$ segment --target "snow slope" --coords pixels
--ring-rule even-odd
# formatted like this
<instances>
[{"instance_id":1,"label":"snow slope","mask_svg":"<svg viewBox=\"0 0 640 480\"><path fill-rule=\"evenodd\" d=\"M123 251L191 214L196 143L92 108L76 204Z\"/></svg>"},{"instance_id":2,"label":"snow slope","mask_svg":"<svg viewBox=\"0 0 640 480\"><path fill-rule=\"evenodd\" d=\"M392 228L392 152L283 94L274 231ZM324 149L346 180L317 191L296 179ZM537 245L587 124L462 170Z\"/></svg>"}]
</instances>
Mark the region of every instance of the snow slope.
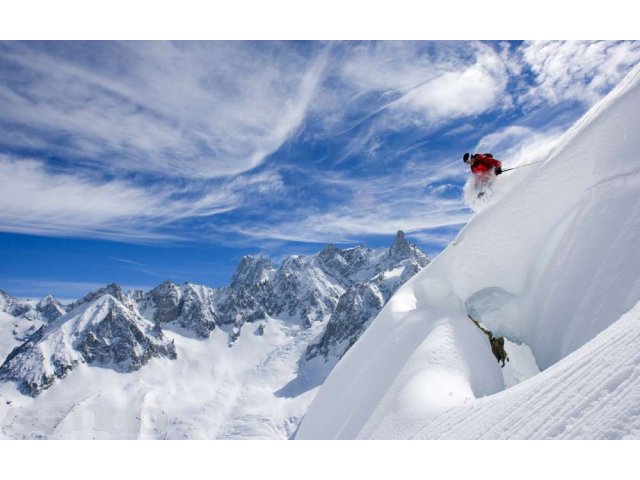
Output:
<instances>
[{"instance_id":1,"label":"snow slope","mask_svg":"<svg viewBox=\"0 0 640 480\"><path fill-rule=\"evenodd\" d=\"M16 318L7 313L0 311L0 356L3 360L16 346L20 345L21 342L15 338L16 336L15 331L19 336L18 329L22 326L21 330L25 331L29 330L31 334L42 325L38 325L36 329L28 330L32 325L24 326L22 321L19 325Z\"/></svg>"},{"instance_id":2,"label":"snow slope","mask_svg":"<svg viewBox=\"0 0 640 480\"><path fill-rule=\"evenodd\" d=\"M273 394L296 375L297 362L317 330L305 329L272 319L262 335L253 334L258 324L239 337L232 349L228 345L228 334L216 328L207 339L195 339L165 330L165 337L175 342L178 359L153 358L140 370L128 373L81 364L62 381L57 382L35 398L19 394L12 383L0 383L0 438L99 439L200 439L223 438L286 438L295 428L316 390L311 390L294 398Z\"/></svg>"},{"instance_id":3,"label":"snow slope","mask_svg":"<svg viewBox=\"0 0 640 480\"><path fill-rule=\"evenodd\" d=\"M530 173L502 197L478 213L440 256L397 291L364 335L342 359L319 390L295 438L503 438L555 437L572 438L640 438L637 373L640 369L640 337L636 335L638 310L633 308L640 299L640 164L637 159L640 143L640 67L635 68L621 84L571 128L542 163L529 167ZM542 372L507 390L486 340L466 316L469 312L495 333L529 346Z\"/></svg>"}]
</instances>

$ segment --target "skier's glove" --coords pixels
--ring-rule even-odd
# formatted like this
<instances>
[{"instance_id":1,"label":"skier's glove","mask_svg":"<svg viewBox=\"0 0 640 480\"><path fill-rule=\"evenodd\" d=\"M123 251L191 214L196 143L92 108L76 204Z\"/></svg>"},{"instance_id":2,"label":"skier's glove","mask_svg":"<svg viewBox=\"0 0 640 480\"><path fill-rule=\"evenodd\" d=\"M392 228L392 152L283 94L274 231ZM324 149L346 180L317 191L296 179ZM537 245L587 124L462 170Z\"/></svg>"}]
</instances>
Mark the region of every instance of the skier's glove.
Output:
<instances>
[{"instance_id":1,"label":"skier's glove","mask_svg":"<svg viewBox=\"0 0 640 480\"><path fill-rule=\"evenodd\" d=\"M495 173L496 175L500 175L502 173L502 169L498 167L498 168L495 169Z\"/></svg>"}]
</instances>

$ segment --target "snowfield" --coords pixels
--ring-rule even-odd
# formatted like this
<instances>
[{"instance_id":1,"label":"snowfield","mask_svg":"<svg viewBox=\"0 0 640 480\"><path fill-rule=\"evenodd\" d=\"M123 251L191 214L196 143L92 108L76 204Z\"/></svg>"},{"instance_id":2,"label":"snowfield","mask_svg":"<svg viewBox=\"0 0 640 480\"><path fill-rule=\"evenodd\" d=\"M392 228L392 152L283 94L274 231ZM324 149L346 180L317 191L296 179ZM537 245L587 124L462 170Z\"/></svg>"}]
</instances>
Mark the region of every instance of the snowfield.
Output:
<instances>
[{"instance_id":1,"label":"snowfield","mask_svg":"<svg viewBox=\"0 0 640 480\"><path fill-rule=\"evenodd\" d=\"M619 86L594 107L565 134L543 162L497 178L503 184L492 201L479 211L444 252L397 291L362 337L337 365L316 395L296 435L297 439L348 438L590 438L640 438L640 305L640 164L637 159L640 143L640 67L635 68ZM485 337L468 318L469 313L497 335L504 335L520 346L511 347L511 371L501 372Z\"/></svg>"},{"instance_id":2,"label":"snowfield","mask_svg":"<svg viewBox=\"0 0 640 480\"><path fill-rule=\"evenodd\" d=\"M297 426L296 417L301 418L317 388L292 398L273 394L296 375L297 362L311 340L318 332L317 328L304 329L272 318L263 335L253 335L256 325L239 337L233 348L228 347L228 335L220 329L215 329L209 339L201 340L166 331L165 336L175 342L178 360L172 361L165 358L155 358L137 372L125 373L106 368L81 365L65 378L35 398L19 394L12 383L0 383L0 434L4 438L99 439L139 439L286 438Z\"/></svg>"}]
</instances>

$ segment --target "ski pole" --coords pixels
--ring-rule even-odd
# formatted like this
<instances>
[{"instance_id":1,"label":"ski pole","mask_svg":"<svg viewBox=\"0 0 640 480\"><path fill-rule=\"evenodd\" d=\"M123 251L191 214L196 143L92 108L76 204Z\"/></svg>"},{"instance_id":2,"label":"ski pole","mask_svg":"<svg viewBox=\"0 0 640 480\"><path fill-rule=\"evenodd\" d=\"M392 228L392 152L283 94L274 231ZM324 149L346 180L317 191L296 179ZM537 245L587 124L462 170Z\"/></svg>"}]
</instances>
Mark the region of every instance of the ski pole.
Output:
<instances>
[{"instance_id":1,"label":"ski pole","mask_svg":"<svg viewBox=\"0 0 640 480\"><path fill-rule=\"evenodd\" d=\"M531 163L505 169L502 170L502 173L519 168L529 166L538 163L542 162L542 160L538 160L540 161L532 162Z\"/></svg>"}]
</instances>

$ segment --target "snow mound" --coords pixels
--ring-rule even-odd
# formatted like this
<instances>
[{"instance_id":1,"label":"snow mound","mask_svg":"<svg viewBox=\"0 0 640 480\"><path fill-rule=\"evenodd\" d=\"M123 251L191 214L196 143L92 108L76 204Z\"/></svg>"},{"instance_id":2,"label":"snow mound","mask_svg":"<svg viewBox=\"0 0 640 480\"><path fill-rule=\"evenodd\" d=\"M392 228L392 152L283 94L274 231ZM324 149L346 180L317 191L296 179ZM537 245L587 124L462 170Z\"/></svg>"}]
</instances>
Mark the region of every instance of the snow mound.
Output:
<instances>
[{"instance_id":1,"label":"snow mound","mask_svg":"<svg viewBox=\"0 0 640 480\"><path fill-rule=\"evenodd\" d=\"M612 325L640 299L640 249L636 246L640 227L640 165L634 160L640 147L640 67L635 68L618 87L594 107L563 136L544 162L532 167L526 179L478 212L453 242L438 258L398 290L363 336L340 361L318 393L295 438L429 438L444 435L436 421L447 412L468 412L483 404L489 419L503 416L502 404L492 398L508 399L532 385L543 387L547 407L521 412L564 431L565 436L607 437L640 436L639 429L623 430L584 429L572 428L591 414L580 407L563 411L566 416L558 416L552 400L563 387L579 396L585 369L601 365L601 374L617 379L615 392L596 405L615 422L635 413L634 408L625 408L625 398L635 398L638 386L633 380L637 367L619 371L614 361L591 359L581 348ZM548 370L494 396L505 384L486 340L466 317L469 312L498 336L502 335L530 347L538 367L545 370L574 352L579 365L567 369L559 382ZM494 436L519 438L529 436L522 422L502 422L503 430ZM466 415L461 413L453 437L462 438L479 436L477 431L465 428ZM633 344L628 353L629 365L636 365L634 354ZM543 437L556 435L552 427L538 433Z\"/></svg>"}]
</instances>

